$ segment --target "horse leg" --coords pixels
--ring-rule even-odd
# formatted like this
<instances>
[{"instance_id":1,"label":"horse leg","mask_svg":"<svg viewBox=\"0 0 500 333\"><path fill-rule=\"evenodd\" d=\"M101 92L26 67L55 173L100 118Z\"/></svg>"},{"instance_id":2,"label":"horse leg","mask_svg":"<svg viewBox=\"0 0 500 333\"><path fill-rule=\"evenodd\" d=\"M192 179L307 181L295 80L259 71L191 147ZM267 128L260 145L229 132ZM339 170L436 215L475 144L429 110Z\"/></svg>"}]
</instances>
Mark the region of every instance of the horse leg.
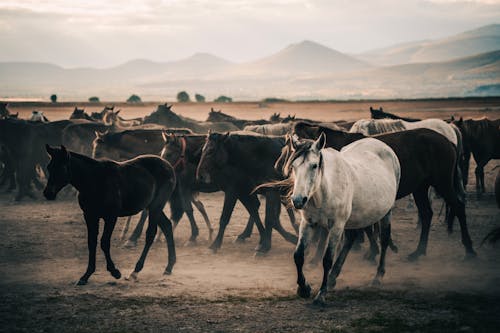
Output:
<instances>
[{"instance_id":1,"label":"horse leg","mask_svg":"<svg viewBox=\"0 0 500 333\"><path fill-rule=\"evenodd\" d=\"M149 214L149 218L148 227L146 231L146 238L143 250L139 259L136 264L133 272L129 276L126 280L137 280L138 273L143 269L144 263L147 256L149 250L154 241L156 235L157 229L158 218L150 210ZM157 212L154 213L158 214Z\"/></svg>"},{"instance_id":2,"label":"horse leg","mask_svg":"<svg viewBox=\"0 0 500 333\"><path fill-rule=\"evenodd\" d=\"M380 281L383 277L385 273L385 259L387 250L391 237L391 226L390 222L391 216L391 210L385 217L380 221L380 226L381 252L379 260L379 264L377 270L376 276L372 282L372 285L380 285L381 281Z\"/></svg>"},{"instance_id":3,"label":"horse leg","mask_svg":"<svg viewBox=\"0 0 500 333\"><path fill-rule=\"evenodd\" d=\"M131 248L137 246L137 241L141 234L148 214L148 210L144 209L141 213L140 219L139 220L137 224L129 238L125 244L125 247Z\"/></svg>"},{"instance_id":4,"label":"horse leg","mask_svg":"<svg viewBox=\"0 0 500 333\"><path fill-rule=\"evenodd\" d=\"M470 162L471 152L469 151L464 151L462 157L461 165L462 173L463 186L465 187L467 185L468 181L469 174Z\"/></svg>"},{"instance_id":5,"label":"horse leg","mask_svg":"<svg viewBox=\"0 0 500 333\"><path fill-rule=\"evenodd\" d=\"M355 241L354 242L352 248L354 251L358 251L361 250L361 244L364 243L364 234L362 230L357 230L356 233Z\"/></svg>"},{"instance_id":6,"label":"horse leg","mask_svg":"<svg viewBox=\"0 0 500 333\"><path fill-rule=\"evenodd\" d=\"M369 261L374 262L375 260L376 255L379 254L379 248L376 240L373 233L373 226L370 226L363 229L370 243L370 250L365 253L364 258Z\"/></svg>"},{"instance_id":7,"label":"horse leg","mask_svg":"<svg viewBox=\"0 0 500 333\"><path fill-rule=\"evenodd\" d=\"M250 238L253 231L254 223L254 221L251 216L249 218L245 227L245 228L241 234L239 235L238 236L235 241L237 243L242 243L248 238ZM260 203L259 201L259 205L260 207Z\"/></svg>"},{"instance_id":8,"label":"horse leg","mask_svg":"<svg viewBox=\"0 0 500 333\"><path fill-rule=\"evenodd\" d=\"M267 236L267 231L264 227L261 221L258 210L260 203L258 196L254 194L249 196L245 195L238 198L247 210L250 216L257 228L259 232L260 236L259 244L256 248L256 255L262 254L267 252L271 249L271 244L270 237Z\"/></svg>"},{"instance_id":9,"label":"horse leg","mask_svg":"<svg viewBox=\"0 0 500 333\"><path fill-rule=\"evenodd\" d=\"M428 186L424 186L420 188L420 189L413 193L418 210L419 217L422 224L421 229L421 233L418 246L416 250L408 256L409 261L414 261L418 259L421 255L425 255L427 247L429 231L432 218L433 214L432 208L429 201L428 192Z\"/></svg>"},{"instance_id":10,"label":"horse leg","mask_svg":"<svg viewBox=\"0 0 500 333\"><path fill-rule=\"evenodd\" d=\"M294 261L296 266L297 274L297 285L298 283L297 293L300 297L305 298L310 298L311 288L307 282L303 273L303 266L304 262L305 252L310 240L310 236L312 229L312 227L310 223L304 219L302 219L299 230L299 237L294 254Z\"/></svg>"},{"instance_id":11,"label":"horse leg","mask_svg":"<svg viewBox=\"0 0 500 333\"><path fill-rule=\"evenodd\" d=\"M268 226L271 226L278 231L283 238L289 242L296 244L298 239L296 235L289 232L285 230L281 224L280 220L281 202L280 193L275 191L269 191L266 196L266 214L265 218L266 232L266 237L268 237L269 247L271 242L271 235L272 229L267 230Z\"/></svg>"},{"instance_id":12,"label":"horse leg","mask_svg":"<svg viewBox=\"0 0 500 333\"><path fill-rule=\"evenodd\" d=\"M345 239L344 243L334 264L329 275L328 286L330 288L334 288L336 284L336 281L340 273L347 256L353 245L356 239L357 235L357 229L349 229L345 231Z\"/></svg>"},{"instance_id":13,"label":"horse leg","mask_svg":"<svg viewBox=\"0 0 500 333\"><path fill-rule=\"evenodd\" d=\"M222 213L220 218L218 234L213 242L210 247L214 253L221 247L225 230L229 221L235 205L237 200L237 198L235 194L231 192L226 192L225 195L223 208Z\"/></svg>"},{"instance_id":14,"label":"horse leg","mask_svg":"<svg viewBox=\"0 0 500 333\"><path fill-rule=\"evenodd\" d=\"M481 163L477 163L477 165L475 169L476 183L476 188L477 196L480 197L485 192L484 183L484 169L482 164Z\"/></svg>"},{"instance_id":15,"label":"horse leg","mask_svg":"<svg viewBox=\"0 0 500 333\"><path fill-rule=\"evenodd\" d=\"M126 239L126 235L128 232L130 225L132 217L133 216L128 216L125 224L121 234L120 236L120 240L123 241Z\"/></svg>"},{"instance_id":16,"label":"horse leg","mask_svg":"<svg viewBox=\"0 0 500 333\"><path fill-rule=\"evenodd\" d=\"M312 230L314 230L314 234L313 236L312 243L318 243L316 250L315 256L313 258L310 263L311 266L316 266L324 256L326 240L327 240L328 232L323 227L317 226Z\"/></svg>"},{"instance_id":17,"label":"horse leg","mask_svg":"<svg viewBox=\"0 0 500 333\"><path fill-rule=\"evenodd\" d=\"M88 264L87 269L83 276L81 276L77 284L78 285L86 285L90 276L95 272L96 260L96 253L97 241L99 229L99 218L90 216L84 213L84 217L86 224L87 228L87 232L88 254L89 252L88 260Z\"/></svg>"},{"instance_id":18,"label":"horse leg","mask_svg":"<svg viewBox=\"0 0 500 333\"><path fill-rule=\"evenodd\" d=\"M176 257L175 246L173 235L173 229L171 221L168 218L161 210L158 219L158 224L167 241L168 257L168 262L164 272L165 275L171 275L173 267L176 261Z\"/></svg>"},{"instance_id":19,"label":"horse leg","mask_svg":"<svg viewBox=\"0 0 500 333\"><path fill-rule=\"evenodd\" d=\"M457 216L460 224L461 234L461 239L466 251L465 259L475 258L477 255L472 246L472 241L469 234L466 219L465 204L459 201L458 200L456 205L450 205L450 219L454 219L455 216Z\"/></svg>"},{"instance_id":20,"label":"horse leg","mask_svg":"<svg viewBox=\"0 0 500 333\"><path fill-rule=\"evenodd\" d=\"M329 230L328 237L328 244L323 259L323 277L321 286L319 291L314 299L314 304L321 305L325 305L329 276L331 275L332 267L333 260L337 246L342 237L344 230L333 224L333 227ZM353 241L356 237L356 232L352 233L349 233L349 237L354 236L343 244L347 245L342 249L346 251L340 252L336 261L338 273L333 273L338 275L340 272L343 264L351 247L352 247Z\"/></svg>"},{"instance_id":21,"label":"horse leg","mask_svg":"<svg viewBox=\"0 0 500 333\"><path fill-rule=\"evenodd\" d=\"M191 236L188 242L191 243L196 243L196 238L197 238L199 234L199 230L196 223L193 213L193 210L191 202L191 198L190 198L185 202L186 206L185 208L185 212L188 217L190 223L191 229Z\"/></svg>"},{"instance_id":22,"label":"horse leg","mask_svg":"<svg viewBox=\"0 0 500 333\"><path fill-rule=\"evenodd\" d=\"M289 217L291 225L297 234L298 234L299 230L299 226L296 220L294 211L292 208L284 206L286 207L286 210Z\"/></svg>"},{"instance_id":23,"label":"horse leg","mask_svg":"<svg viewBox=\"0 0 500 333\"><path fill-rule=\"evenodd\" d=\"M103 234L101 238L101 248L105 255L106 262L107 266L107 269L114 278L117 279L121 278L121 274L119 270L115 266L111 258L110 251L110 242L113 231L117 221L117 217L108 218L104 219L105 222L104 227Z\"/></svg>"},{"instance_id":24,"label":"horse leg","mask_svg":"<svg viewBox=\"0 0 500 333\"><path fill-rule=\"evenodd\" d=\"M197 199L197 195L193 195L192 198L192 202L201 214L205 222L209 232L209 236L208 240L212 242L213 234L214 230L212 226L207 213L203 204L200 200Z\"/></svg>"}]
</instances>

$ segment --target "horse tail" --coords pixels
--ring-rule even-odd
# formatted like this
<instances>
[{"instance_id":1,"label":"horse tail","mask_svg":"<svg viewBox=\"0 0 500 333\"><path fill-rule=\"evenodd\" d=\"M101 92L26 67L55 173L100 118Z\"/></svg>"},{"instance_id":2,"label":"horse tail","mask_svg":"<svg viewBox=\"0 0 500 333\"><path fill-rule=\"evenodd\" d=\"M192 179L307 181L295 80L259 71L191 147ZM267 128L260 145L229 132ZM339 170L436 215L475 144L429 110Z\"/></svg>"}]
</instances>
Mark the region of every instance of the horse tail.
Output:
<instances>
[{"instance_id":1,"label":"horse tail","mask_svg":"<svg viewBox=\"0 0 500 333\"><path fill-rule=\"evenodd\" d=\"M462 169L462 159L464 158L463 149L463 142L461 133L459 129L455 125L451 125L456 134L457 138L457 144L455 148L456 152L456 157L454 170L453 181L453 185L457 199L461 203L465 206L466 200L466 194L463 180ZM450 217L452 218L447 218L447 224L448 232L451 234L453 230L454 217ZM448 208L447 210L447 216L448 214Z\"/></svg>"}]
</instances>

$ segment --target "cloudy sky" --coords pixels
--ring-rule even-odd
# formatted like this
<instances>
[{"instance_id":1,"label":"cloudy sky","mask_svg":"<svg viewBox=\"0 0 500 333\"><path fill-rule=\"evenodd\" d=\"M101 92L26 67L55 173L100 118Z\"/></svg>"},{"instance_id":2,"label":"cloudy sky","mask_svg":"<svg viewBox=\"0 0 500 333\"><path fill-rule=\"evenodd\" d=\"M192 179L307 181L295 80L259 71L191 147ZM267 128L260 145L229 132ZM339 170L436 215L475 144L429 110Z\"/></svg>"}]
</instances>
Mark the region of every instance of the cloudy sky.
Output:
<instances>
[{"instance_id":1,"label":"cloudy sky","mask_svg":"<svg viewBox=\"0 0 500 333\"><path fill-rule=\"evenodd\" d=\"M401 42L443 37L491 23L500 23L500 0L363 0L311 0L307 1L289 0L110 0L23 0L19 1L1 0L0 5L0 61L38 61L55 63L66 67L85 66L105 67L119 64L134 58L144 58L160 61L174 60L188 56L196 52L208 52L236 62L252 60L275 52L289 44L306 39L313 40L342 52L356 53Z\"/></svg>"}]
</instances>

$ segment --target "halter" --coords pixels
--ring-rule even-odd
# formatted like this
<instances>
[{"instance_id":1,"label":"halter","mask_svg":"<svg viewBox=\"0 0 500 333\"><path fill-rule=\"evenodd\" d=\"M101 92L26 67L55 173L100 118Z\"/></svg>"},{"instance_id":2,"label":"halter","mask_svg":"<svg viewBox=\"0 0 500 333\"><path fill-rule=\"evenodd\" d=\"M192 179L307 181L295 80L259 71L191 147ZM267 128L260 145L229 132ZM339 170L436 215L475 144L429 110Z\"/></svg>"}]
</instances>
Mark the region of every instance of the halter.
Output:
<instances>
[{"instance_id":1,"label":"halter","mask_svg":"<svg viewBox=\"0 0 500 333\"><path fill-rule=\"evenodd\" d=\"M174 170L175 169L180 165L182 164L182 168L184 168L186 164L185 156L186 148L186 140L184 136L180 138L181 144L181 154L178 159L173 165Z\"/></svg>"}]
</instances>

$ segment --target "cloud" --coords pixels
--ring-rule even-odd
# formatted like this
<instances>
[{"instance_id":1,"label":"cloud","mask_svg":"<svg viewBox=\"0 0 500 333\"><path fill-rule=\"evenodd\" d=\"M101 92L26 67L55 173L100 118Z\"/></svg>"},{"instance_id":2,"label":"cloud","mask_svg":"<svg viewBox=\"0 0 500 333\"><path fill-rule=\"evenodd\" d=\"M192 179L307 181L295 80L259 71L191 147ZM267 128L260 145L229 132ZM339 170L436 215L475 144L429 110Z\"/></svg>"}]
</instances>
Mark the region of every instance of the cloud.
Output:
<instances>
[{"instance_id":1,"label":"cloud","mask_svg":"<svg viewBox=\"0 0 500 333\"><path fill-rule=\"evenodd\" d=\"M345 52L358 52L399 42L442 37L497 21L500 16L500 1L398 0L357 1L353 0L236 0L232 1L216 0L110 0L106 1L84 0L25 0L19 1L3 0L0 4L0 42L3 46L0 61L17 59L47 61L69 66L109 66L135 58L147 58L159 61L178 59L199 51L212 53L237 61L246 61L275 52L288 44L305 39L311 39Z\"/></svg>"}]
</instances>

